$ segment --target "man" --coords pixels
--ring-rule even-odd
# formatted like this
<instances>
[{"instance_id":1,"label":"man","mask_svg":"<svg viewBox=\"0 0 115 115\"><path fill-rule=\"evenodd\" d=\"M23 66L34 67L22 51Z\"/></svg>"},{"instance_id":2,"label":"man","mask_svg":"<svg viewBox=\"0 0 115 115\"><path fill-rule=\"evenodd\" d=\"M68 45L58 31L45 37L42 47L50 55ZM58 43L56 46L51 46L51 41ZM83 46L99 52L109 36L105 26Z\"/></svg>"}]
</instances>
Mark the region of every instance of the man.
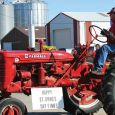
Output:
<instances>
[{"instance_id":1,"label":"man","mask_svg":"<svg viewBox=\"0 0 115 115\"><path fill-rule=\"evenodd\" d=\"M108 31L104 29L101 31L101 34L107 37L107 43L109 44L106 44L101 47L96 55L95 60L94 66L94 70L92 70L93 75L94 74L98 74L97 75L103 74L102 71L102 69L107 58L108 54L113 53L115 53L115 6L114 9L113 7L109 13L108 11L108 13L110 17L111 22L111 26L109 30L110 31Z\"/></svg>"}]
</instances>

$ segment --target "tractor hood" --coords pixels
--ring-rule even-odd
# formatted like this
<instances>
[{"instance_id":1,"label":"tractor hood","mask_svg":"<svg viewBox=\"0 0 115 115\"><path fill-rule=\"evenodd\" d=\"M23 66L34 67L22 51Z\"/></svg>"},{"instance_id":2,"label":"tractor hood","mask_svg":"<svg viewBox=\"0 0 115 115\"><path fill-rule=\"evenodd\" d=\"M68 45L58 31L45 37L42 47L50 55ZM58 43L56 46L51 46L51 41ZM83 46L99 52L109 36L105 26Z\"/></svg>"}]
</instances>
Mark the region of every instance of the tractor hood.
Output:
<instances>
[{"instance_id":1,"label":"tractor hood","mask_svg":"<svg viewBox=\"0 0 115 115\"><path fill-rule=\"evenodd\" d=\"M40 62L50 62L54 61L52 62L57 61L72 61L74 57L73 56L72 54L62 51L58 51L59 50L55 51L50 51L52 52L48 51L41 51L43 52L37 51L0 51L0 55L4 55L3 56L6 61L6 57L7 58L13 59L15 63L25 63L23 62L27 63Z\"/></svg>"}]
</instances>

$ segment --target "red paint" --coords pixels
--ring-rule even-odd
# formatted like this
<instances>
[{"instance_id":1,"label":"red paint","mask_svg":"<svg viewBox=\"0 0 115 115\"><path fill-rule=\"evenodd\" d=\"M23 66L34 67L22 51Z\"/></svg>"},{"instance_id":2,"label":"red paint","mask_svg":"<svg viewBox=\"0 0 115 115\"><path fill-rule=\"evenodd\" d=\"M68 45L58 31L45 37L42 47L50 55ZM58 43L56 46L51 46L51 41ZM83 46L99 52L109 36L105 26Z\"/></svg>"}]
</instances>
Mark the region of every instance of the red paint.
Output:
<instances>
[{"instance_id":1,"label":"red paint","mask_svg":"<svg viewBox=\"0 0 115 115\"><path fill-rule=\"evenodd\" d=\"M86 21L85 24L86 30L85 28L86 32L85 31L86 35L86 43L90 44L92 36L91 38L91 36L89 32L89 27L91 26L91 22L90 21Z\"/></svg>"}]
</instances>

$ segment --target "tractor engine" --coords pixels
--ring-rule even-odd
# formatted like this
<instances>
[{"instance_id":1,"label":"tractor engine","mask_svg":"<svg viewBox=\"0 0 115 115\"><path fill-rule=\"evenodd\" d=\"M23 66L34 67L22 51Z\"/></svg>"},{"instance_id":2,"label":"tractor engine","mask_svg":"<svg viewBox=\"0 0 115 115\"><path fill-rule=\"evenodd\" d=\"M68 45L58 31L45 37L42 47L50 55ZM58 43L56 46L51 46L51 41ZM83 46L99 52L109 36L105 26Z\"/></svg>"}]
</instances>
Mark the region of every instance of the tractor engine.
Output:
<instances>
[{"instance_id":1,"label":"tractor engine","mask_svg":"<svg viewBox=\"0 0 115 115\"><path fill-rule=\"evenodd\" d=\"M52 63L46 63L45 66L45 70L46 70L48 75L52 74L51 75L59 76L65 73L68 68L70 67L70 63L56 62Z\"/></svg>"},{"instance_id":2,"label":"tractor engine","mask_svg":"<svg viewBox=\"0 0 115 115\"><path fill-rule=\"evenodd\" d=\"M33 87L37 87L42 85L46 85L50 84L50 86L53 82L54 78L60 78L67 70L70 66L73 59L74 59L73 55L70 54L63 51L50 51L52 52L46 51L1 51L0 54L0 90L2 91L6 90L6 92L15 92L26 91L26 93L29 92L30 88ZM53 80L50 79L53 78Z\"/></svg>"}]
</instances>

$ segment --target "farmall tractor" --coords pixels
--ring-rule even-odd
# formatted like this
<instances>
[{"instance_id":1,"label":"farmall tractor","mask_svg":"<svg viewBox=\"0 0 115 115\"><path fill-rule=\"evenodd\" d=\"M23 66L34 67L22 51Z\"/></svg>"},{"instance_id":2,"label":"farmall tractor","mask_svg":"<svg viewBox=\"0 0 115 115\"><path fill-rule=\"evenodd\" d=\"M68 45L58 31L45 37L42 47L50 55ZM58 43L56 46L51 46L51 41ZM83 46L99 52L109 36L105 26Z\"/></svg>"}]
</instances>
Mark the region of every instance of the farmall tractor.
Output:
<instances>
[{"instance_id":1,"label":"farmall tractor","mask_svg":"<svg viewBox=\"0 0 115 115\"><path fill-rule=\"evenodd\" d=\"M36 87L34 88L38 88L45 87L43 88L58 87L62 87L63 89L64 103L64 109L69 112L73 115L79 115L77 114L84 115L88 115L92 114L98 110L102 107L104 107L105 111L110 115L114 115L115 113L115 62L112 62L109 69L107 71L104 76L102 75L94 75L90 72L94 67L92 63L87 63L86 59L88 55L88 51L91 44L87 44L85 47L81 45L78 52L77 49L74 49L73 54L68 53L63 51L55 50L47 51L43 50L43 47L42 42L38 42L40 43L40 50L38 51L28 50L30 51L0 51L0 115L26 115L27 113L27 109L24 103L17 99L11 97L11 94L15 92L21 92L25 94L26 95L31 95L31 88ZM97 27L101 32L102 29L96 26L93 25L89 27L90 32L94 39L93 39L91 43L96 39L101 42L96 32ZM104 66L103 70L105 73L106 69L106 66ZM78 113L78 108L81 112L82 113Z\"/></svg>"}]
</instances>

